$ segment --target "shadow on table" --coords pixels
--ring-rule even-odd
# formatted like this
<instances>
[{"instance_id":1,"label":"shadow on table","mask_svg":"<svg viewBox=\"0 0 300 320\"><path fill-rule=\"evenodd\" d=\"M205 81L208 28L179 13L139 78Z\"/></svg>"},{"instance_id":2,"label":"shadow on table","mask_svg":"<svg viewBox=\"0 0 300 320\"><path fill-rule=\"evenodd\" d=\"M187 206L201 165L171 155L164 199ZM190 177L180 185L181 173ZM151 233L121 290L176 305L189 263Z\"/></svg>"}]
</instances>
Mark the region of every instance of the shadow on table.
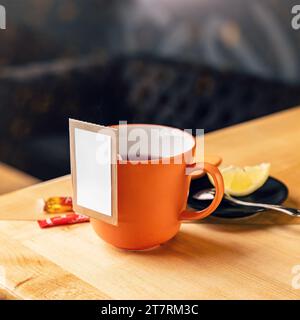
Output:
<instances>
[{"instance_id":1,"label":"shadow on table","mask_svg":"<svg viewBox=\"0 0 300 320\"><path fill-rule=\"evenodd\" d=\"M182 230L172 239L159 247L152 250L135 252L129 251L128 253L132 254L136 254L140 255L159 259L168 257L168 259L177 258L175 259L181 258L186 261L190 261L202 259L206 259L209 257L220 258L234 260L243 256L250 252L249 251L245 252L242 247L241 249L237 246L233 246L224 242L219 241L206 238L202 235L200 229L198 234L192 233Z\"/></svg>"},{"instance_id":2,"label":"shadow on table","mask_svg":"<svg viewBox=\"0 0 300 320\"><path fill-rule=\"evenodd\" d=\"M217 223L219 224L214 224L210 223L212 224L206 224L205 226L210 229L224 233L248 233L255 232L259 230L266 230L276 226L278 225L273 224L228 224L230 223L226 224Z\"/></svg>"}]
</instances>

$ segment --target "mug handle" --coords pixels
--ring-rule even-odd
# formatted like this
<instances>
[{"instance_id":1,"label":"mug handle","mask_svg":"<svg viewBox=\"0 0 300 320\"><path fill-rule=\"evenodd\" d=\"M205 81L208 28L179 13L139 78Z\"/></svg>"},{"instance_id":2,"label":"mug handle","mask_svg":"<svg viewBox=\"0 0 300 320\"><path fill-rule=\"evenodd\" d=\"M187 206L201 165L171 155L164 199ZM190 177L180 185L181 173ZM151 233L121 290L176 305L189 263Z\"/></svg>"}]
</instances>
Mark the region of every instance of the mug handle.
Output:
<instances>
[{"instance_id":1,"label":"mug handle","mask_svg":"<svg viewBox=\"0 0 300 320\"><path fill-rule=\"evenodd\" d=\"M212 177L215 185L216 193L214 198L210 205L206 208L200 211L184 210L180 215L179 220L195 220L202 219L210 215L218 206L222 200L224 193L224 183L222 175L217 167L209 163L205 162L203 163L197 163L187 166L188 172L189 175L196 171L202 170L207 173L209 173Z\"/></svg>"}]
</instances>

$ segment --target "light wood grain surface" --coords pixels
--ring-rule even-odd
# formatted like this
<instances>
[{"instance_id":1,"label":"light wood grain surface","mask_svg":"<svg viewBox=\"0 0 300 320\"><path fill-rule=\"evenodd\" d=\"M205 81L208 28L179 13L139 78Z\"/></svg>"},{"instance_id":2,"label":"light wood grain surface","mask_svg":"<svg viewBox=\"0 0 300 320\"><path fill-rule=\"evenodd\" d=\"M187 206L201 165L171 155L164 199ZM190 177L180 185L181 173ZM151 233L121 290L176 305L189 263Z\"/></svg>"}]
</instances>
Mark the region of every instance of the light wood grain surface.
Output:
<instances>
[{"instance_id":1,"label":"light wood grain surface","mask_svg":"<svg viewBox=\"0 0 300 320\"><path fill-rule=\"evenodd\" d=\"M131 252L115 249L98 238L89 224L69 226L41 230L35 222L0 222L0 266L6 270L5 287L19 297L26 299L81 299L85 298L98 299L178 299L182 298L199 299L271 299L300 299L300 291L292 287L292 269L294 265L300 265L300 225L294 224L274 225L188 224L183 224L179 233L174 239L155 250L146 252ZM285 112L219 131L206 136L206 152L220 154L228 164L250 164L265 161L272 162L272 174L284 181L290 187L290 196L288 203L300 206L300 156L299 152L300 122L300 107ZM8 210L22 210L25 201L24 194L36 197L71 194L71 186L69 177L64 177L59 179L33 187L15 194L14 207L9 206ZM0 205L5 202L5 198L0 198Z\"/></svg>"},{"instance_id":2,"label":"light wood grain surface","mask_svg":"<svg viewBox=\"0 0 300 320\"><path fill-rule=\"evenodd\" d=\"M0 162L0 194L2 194L14 191L37 183L38 181L39 180L18 170L12 167Z\"/></svg>"}]
</instances>

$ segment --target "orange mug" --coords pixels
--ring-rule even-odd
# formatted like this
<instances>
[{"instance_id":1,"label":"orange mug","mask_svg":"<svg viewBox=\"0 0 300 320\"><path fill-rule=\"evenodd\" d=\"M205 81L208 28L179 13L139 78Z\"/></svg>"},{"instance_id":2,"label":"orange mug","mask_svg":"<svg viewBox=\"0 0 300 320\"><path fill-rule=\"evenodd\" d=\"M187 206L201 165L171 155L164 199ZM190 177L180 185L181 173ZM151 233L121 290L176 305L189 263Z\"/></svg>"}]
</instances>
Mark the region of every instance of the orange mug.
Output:
<instances>
[{"instance_id":1,"label":"orange mug","mask_svg":"<svg viewBox=\"0 0 300 320\"><path fill-rule=\"evenodd\" d=\"M92 226L98 235L107 242L119 248L131 250L142 250L152 248L164 243L174 237L179 230L182 221L203 219L209 215L217 208L221 201L224 193L224 185L222 175L217 167L208 163L194 163L196 140L191 134L181 130L169 127L154 125L128 125L126 134L122 137L119 133L119 143L123 143L134 129L142 129L149 133L153 129L163 132L162 137L174 138L174 145L171 151L163 152L156 154L140 155L138 161L128 154L120 156L128 161L118 160L117 167L118 195L118 225L112 225L98 219L91 219ZM214 181L216 190L215 198L207 208L201 211L191 211L186 209L187 201L192 172L203 170L211 175ZM179 147L178 137L185 142ZM120 129L122 125L113 127Z\"/></svg>"}]
</instances>

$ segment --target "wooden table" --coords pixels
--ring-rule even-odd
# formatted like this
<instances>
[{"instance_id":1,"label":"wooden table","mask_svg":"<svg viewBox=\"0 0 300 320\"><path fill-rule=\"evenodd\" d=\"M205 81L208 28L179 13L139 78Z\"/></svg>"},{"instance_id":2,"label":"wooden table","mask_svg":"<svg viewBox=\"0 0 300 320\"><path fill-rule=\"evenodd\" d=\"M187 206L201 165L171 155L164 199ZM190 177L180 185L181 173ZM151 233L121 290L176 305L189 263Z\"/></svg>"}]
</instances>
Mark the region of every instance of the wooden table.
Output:
<instances>
[{"instance_id":1,"label":"wooden table","mask_svg":"<svg viewBox=\"0 0 300 320\"><path fill-rule=\"evenodd\" d=\"M2 194L14 191L19 189L24 188L37 183L38 181L39 180L35 178L16 169L3 163L0 163L0 177L1 181L0 186L0 194Z\"/></svg>"},{"instance_id":2,"label":"wooden table","mask_svg":"<svg viewBox=\"0 0 300 320\"><path fill-rule=\"evenodd\" d=\"M17 190L21 188L24 188L37 183L38 181L39 180L18 170L10 166L3 163L0 163L0 178L2 182L0 185L0 194L2 194L10 192ZM14 299L14 298L13 294L3 289L0 285L0 300L9 299Z\"/></svg>"},{"instance_id":3,"label":"wooden table","mask_svg":"<svg viewBox=\"0 0 300 320\"><path fill-rule=\"evenodd\" d=\"M300 299L300 291L292 287L292 267L300 264L300 225L250 225L208 224L183 224L180 233L171 241L155 250L147 252L129 252L116 249L106 244L94 234L89 224L77 225L41 230L34 222L0 222L0 264L6 272L6 288L18 297L26 299L152 299L196 298L201 299L248 299L252 298ZM222 155L226 163L241 164L254 164L265 161L272 162L272 174L286 182L290 189L289 201L300 208L300 107L291 110L212 133L206 136L206 152ZM14 193L15 206L7 206L7 210L22 210L25 199L50 196L56 194L71 194L70 177L64 177ZM6 196L1 196L0 207L4 208Z\"/></svg>"}]
</instances>

